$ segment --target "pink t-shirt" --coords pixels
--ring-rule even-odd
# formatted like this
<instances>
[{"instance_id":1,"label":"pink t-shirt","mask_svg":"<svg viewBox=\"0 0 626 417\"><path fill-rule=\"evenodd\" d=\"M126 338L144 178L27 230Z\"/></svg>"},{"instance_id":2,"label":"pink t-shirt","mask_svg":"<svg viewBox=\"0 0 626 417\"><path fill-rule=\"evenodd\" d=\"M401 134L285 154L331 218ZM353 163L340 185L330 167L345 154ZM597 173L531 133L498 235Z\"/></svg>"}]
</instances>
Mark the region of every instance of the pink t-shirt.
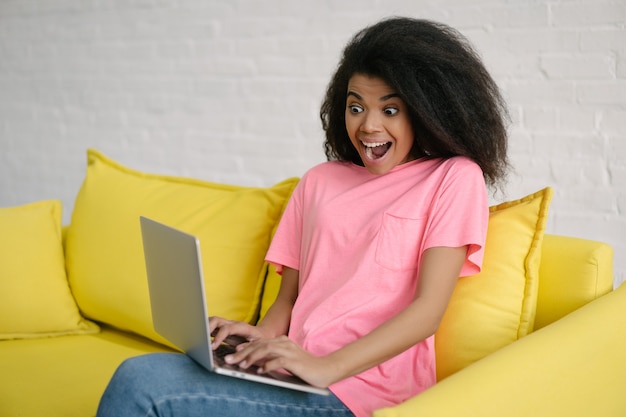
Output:
<instances>
[{"instance_id":1,"label":"pink t-shirt","mask_svg":"<svg viewBox=\"0 0 626 417\"><path fill-rule=\"evenodd\" d=\"M468 254L460 276L478 273L481 267L488 220L488 206L485 184L481 169L467 158L455 157L450 159L418 160L401 165L384 175L373 175L363 167L344 162L327 162L313 168L304 175L287 206L266 258L281 270L284 265L299 270L299 294L292 313L289 337L314 355L326 355L361 337L401 311L413 300L422 254L427 248L439 246L456 247L469 245ZM433 336L397 356L366 371L332 385L330 389L358 416L369 416L373 410L402 402L436 383Z\"/></svg>"}]
</instances>

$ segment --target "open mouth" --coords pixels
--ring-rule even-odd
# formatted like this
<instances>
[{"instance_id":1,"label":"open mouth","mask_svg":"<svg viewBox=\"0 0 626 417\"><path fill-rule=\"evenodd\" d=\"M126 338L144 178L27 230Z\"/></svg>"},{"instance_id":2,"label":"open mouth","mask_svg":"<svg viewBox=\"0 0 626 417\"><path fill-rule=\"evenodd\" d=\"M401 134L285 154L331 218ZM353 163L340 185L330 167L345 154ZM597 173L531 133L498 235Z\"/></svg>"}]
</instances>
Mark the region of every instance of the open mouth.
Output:
<instances>
[{"instance_id":1,"label":"open mouth","mask_svg":"<svg viewBox=\"0 0 626 417\"><path fill-rule=\"evenodd\" d=\"M367 157L371 160L376 160L381 158L387 153L390 148L392 144L391 142L377 142L371 143L361 142L365 149L365 153Z\"/></svg>"}]
</instances>

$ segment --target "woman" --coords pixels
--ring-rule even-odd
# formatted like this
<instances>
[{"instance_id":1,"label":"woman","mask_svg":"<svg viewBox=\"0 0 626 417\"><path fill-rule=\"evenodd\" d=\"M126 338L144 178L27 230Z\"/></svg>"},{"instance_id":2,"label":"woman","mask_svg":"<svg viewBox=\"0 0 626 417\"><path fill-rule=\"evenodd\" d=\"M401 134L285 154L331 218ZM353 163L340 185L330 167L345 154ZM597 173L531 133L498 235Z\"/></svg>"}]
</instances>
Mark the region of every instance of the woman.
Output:
<instances>
[{"instance_id":1,"label":"woman","mask_svg":"<svg viewBox=\"0 0 626 417\"><path fill-rule=\"evenodd\" d=\"M286 370L316 386L329 388L333 395L323 397L207 373L182 354L155 354L129 360L118 369L102 399L98 415L257 416L368 416L376 409L396 405L435 384L435 360L433 338L459 276L480 272L488 218L487 185L498 186L507 170L505 109L496 85L466 40L451 28L430 21L392 17L358 32L347 46L337 70L330 83L321 110L328 161L309 170L298 185L284 213L266 258L283 276L278 298L258 326L215 317L209 319L215 347L232 334L248 339L226 361L244 368L259 366L259 372Z\"/></svg>"}]
</instances>

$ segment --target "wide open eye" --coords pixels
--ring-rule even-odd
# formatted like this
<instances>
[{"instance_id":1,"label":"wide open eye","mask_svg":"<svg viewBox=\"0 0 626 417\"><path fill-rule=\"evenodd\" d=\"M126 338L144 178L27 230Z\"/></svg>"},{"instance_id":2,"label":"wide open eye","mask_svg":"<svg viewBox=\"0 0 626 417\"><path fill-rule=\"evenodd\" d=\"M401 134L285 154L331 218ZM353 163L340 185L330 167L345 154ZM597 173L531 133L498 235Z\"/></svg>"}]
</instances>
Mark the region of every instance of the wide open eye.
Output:
<instances>
[{"instance_id":1,"label":"wide open eye","mask_svg":"<svg viewBox=\"0 0 626 417\"><path fill-rule=\"evenodd\" d=\"M398 113L399 109L392 107L388 107L383 110L386 115L391 116L392 116Z\"/></svg>"},{"instance_id":2,"label":"wide open eye","mask_svg":"<svg viewBox=\"0 0 626 417\"><path fill-rule=\"evenodd\" d=\"M363 108L362 107L358 105L352 104L353 105L349 105L348 108L351 114L352 113L357 114L363 112Z\"/></svg>"}]
</instances>

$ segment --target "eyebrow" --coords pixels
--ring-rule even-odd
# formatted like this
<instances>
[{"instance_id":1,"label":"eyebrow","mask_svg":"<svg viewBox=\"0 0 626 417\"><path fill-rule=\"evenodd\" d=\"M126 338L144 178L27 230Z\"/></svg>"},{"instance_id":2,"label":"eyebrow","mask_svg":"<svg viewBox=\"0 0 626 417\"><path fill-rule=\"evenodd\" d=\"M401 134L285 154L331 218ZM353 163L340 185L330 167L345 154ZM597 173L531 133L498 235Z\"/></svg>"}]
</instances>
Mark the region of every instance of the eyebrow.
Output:
<instances>
[{"instance_id":1,"label":"eyebrow","mask_svg":"<svg viewBox=\"0 0 626 417\"><path fill-rule=\"evenodd\" d=\"M399 94L395 93L391 93L391 94L386 95L379 98L379 101L385 101L395 97L399 97ZM363 100L363 97L357 93L353 91L348 91L347 96L347 97L352 96L353 96L359 100Z\"/></svg>"}]
</instances>

